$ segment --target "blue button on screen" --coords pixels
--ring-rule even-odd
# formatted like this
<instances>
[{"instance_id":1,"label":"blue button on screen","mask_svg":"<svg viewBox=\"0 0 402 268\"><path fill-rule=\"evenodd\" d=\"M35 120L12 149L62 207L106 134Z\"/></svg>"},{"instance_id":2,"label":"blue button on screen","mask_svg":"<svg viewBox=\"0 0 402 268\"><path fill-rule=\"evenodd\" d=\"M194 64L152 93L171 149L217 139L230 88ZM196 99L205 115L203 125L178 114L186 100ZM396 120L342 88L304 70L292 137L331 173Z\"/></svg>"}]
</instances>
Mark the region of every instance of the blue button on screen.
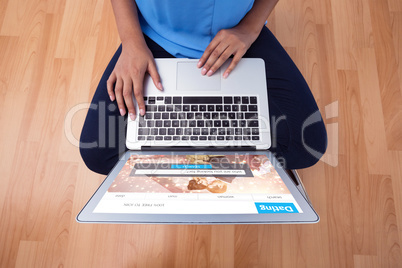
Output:
<instances>
[{"instance_id":1,"label":"blue button on screen","mask_svg":"<svg viewBox=\"0 0 402 268\"><path fill-rule=\"evenodd\" d=\"M255 203L255 205L257 209L259 214L280 213L299 213L297 209L294 205L293 203Z\"/></svg>"}]
</instances>

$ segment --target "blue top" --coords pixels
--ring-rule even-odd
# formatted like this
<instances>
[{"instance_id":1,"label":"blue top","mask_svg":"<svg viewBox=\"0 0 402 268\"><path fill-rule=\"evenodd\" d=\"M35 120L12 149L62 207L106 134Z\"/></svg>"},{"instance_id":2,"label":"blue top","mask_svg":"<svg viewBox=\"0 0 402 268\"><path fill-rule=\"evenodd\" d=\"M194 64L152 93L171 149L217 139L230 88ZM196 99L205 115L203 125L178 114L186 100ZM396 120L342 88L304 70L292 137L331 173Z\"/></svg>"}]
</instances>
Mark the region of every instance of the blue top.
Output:
<instances>
[{"instance_id":1,"label":"blue top","mask_svg":"<svg viewBox=\"0 0 402 268\"><path fill-rule=\"evenodd\" d=\"M176 57L195 58L200 58L208 45L215 35L222 29L232 28L237 25L252 7L254 0L135 0L139 11L139 18L142 31L149 37L171 54Z\"/></svg>"}]
</instances>

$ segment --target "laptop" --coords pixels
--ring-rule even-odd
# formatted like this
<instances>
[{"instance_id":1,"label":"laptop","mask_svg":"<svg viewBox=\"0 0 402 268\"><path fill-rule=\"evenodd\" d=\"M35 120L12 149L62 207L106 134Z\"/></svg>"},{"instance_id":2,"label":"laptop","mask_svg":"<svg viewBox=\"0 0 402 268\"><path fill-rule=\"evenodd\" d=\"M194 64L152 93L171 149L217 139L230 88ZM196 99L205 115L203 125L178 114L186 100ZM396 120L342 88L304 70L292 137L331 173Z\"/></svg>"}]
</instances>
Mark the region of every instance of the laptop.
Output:
<instances>
[{"instance_id":1,"label":"laptop","mask_svg":"<svg viewBox=\"0 0 402 268\"><path fill-rule=\"evenodd\" d=\"M144 100L146 104L146 116L138 116L134 121L128 118L126 144L130 150L125 153L77 217L77 222L88 223L191 224L309 223L319 222L319 218L308 199L300 183L292 181L279 162L268 150L271 145L267 92L264 63L262 59L242 59L228 78L222 78L221 72L231 63L227 62L211 77L202 76L196 65L198 60L182 59L155 59L164 88L162 92L154 86L150 77L146 77L144 84Z\"/></svg>"}]
</instances>

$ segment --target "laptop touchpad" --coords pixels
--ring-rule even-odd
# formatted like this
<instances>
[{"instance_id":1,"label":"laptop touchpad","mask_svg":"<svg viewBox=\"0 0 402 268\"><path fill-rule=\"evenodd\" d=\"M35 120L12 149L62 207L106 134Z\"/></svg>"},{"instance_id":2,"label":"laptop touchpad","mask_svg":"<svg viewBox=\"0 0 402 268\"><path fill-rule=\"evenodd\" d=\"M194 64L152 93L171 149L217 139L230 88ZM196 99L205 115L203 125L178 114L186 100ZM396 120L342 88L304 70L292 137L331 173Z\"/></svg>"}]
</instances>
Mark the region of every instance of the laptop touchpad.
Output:
<instances>
[{"instance_id":1,"label":"laptop touchpad","mask_svg":"<svg viewBox=\"0 0 402 268\"><path fill-rule=\"evenodd\" d=\"M177 91L221 91L221 74L220 69L210 77L201 75L201 69L197 68L197 61L191 62L178 62L177 71Z\"/></svg>"}]
</instances>

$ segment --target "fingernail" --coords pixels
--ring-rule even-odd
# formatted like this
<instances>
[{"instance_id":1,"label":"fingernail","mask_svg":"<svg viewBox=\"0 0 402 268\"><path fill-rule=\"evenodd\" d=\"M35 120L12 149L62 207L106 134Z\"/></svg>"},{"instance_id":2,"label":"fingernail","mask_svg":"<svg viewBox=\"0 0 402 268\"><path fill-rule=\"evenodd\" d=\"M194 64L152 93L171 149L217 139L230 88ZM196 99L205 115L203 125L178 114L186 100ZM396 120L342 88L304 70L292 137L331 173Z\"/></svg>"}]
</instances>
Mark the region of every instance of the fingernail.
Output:
<instances>
[{"instance_id":1,"label":"fingernail","mask_svg":"<svg viewBox=\"0 0 402 268\"><path fill-rule=\"evenodd\" d=\"M197 64L197 66L199 69L202 65L201 61L200 60Z\"/></svg>"},{"instance_id":2,"label":"fingernail","mask_svg":"<svg viewBox=\"0 0 402 268\"><path fill-rule=\"evenodd\" d=\"M207 74L207 76L211 76L213 73L212 69L211 71L210 69Z\"/></svg>"},{"instance_id":3,"label":"fingernail","mask_svg":"<svg viewBox=\"0 0 402 268\"><path fill-rule=\"evenodd\" d=\"M202 75L205 75L207 73L207 69L205 68L203 68L201 72Z\"/></svg>"},{"instance_id":4,"label":"fingernail","mask_svg":"<svg viewBox=\"0 0 402 268\"><path fill-rule=\"evenodd\" d=\"M158 86L159 91L160 90L163 90L163 87L161 83L159 81Z\"/></svg>"},{"instance_id":5,"label":"fingernail","mask_svg":"<svg viewBox=\"0 0 402 268\"><path fill-rule=\"evenodd\" d=\"M140 109L140 115L143 116L145 115L145 110L144 109Z\"/></svg>"},{"instance_id":6,"label":"fingernail","mask_svg":"<svg viewBox=\"0 0 402 268\"><path fill-rule=\"evenodd\" d=\"M135 115L133 113L129 113L130 119L134 121L135 119Z\"/></svg>"},{"instance_id":7,"label":"fingernail","mask_svg":"<svg viewBox=\"0 0 402 268\"><path fill-rule=\"evenodd\" d=\"M228 77L229 73L225 72L223 75L223 78L226 79Z\"/></svg>"},{"instance_id":8,"label":"fingernail","mask_svg":"<svg viewBox=\"0 0 402 268\"><path fill-rule=\"evenodd\" d=\"M110 95L109 96L111 101L114 101L113 97Z\"/></svg>"},{"instance_id":9,"label":"fingernail","mask_svg":"<svg viewBox=\"0 0 402 268\"><path fill-rule=\"evenodd\" d=\"M119 110L122 117L123 116L125 115L125 111L122 109Z\"/></svg>"}]
</instances>

